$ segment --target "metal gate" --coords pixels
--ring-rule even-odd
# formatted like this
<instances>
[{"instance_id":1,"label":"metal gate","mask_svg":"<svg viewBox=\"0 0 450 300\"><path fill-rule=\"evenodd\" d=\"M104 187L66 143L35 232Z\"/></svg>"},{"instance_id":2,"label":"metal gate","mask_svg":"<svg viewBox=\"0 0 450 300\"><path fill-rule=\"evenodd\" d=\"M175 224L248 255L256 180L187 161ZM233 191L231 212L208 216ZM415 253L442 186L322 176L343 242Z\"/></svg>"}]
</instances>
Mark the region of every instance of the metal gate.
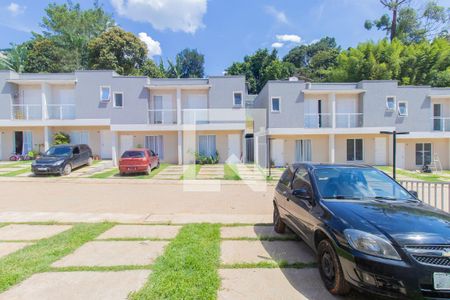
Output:
<instances>
[{"instance_id":1,"label":"metal gate","mask_svg":"<svg viewBox=\"0 0 450 300\"><path fill-rule=\"evenodd\" d=\"M251 163L255 162L254 161L254 138L252 137L250 138L246 138L246 162Z\"/></svg>"}]
</instances>

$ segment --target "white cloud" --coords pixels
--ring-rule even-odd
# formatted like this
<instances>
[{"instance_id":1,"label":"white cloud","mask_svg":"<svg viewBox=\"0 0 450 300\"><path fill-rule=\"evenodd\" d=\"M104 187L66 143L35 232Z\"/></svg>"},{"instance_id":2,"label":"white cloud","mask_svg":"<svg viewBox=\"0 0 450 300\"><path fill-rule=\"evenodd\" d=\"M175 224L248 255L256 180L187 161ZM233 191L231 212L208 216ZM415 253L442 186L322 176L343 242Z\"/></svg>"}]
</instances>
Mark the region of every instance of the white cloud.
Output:
<instances>
[{"instance_id":1,"label":"white cloud","mask_svg":"<svg viewBox=\"0 0 450 300\"><path fill-rule=\"evenodd\" d=\"M17 15L24 13L24 12L26 8L25 6L22 6L14 2L12 2L7 6L7 10L14 16L18 16Z\"/></svg>"},{"instance_id":2,"label":"white cloud","mask_svg":"<svg viewBox=\"0 0 450 300\"><path fill-rule=\"evenodd\" d=\"M119 15L137 21L150 23L155 29L160 30L169 29L173 31L181 31L189 33L194 33L200 28L204 27L202 20L207 10L207 0L110 0L112 5Z\"/></svg>"},{"instance_id":3,"label":"white cloud","mask_svg":"<svg viewBox=\"0 0 450 300\"><path fill-rule=\"evenodd\" d=\"M288 24L289 22L287 17L283 11L278 10L273 6L268 5L264 7L266 12L267 13L275 18L279 23Z\"/></svg>"},{"instance_id":4,"label":"white cloud","mask_svg":"<svg viewBox=\"0 0 450 300\"><path fill-rule=\"evenodd\" d=\"M275 42L271 44L272 48L280 48L284 46L284 43L279 42Z\"/></svg>"},{"instance_id":5,"label":"white cloud","mask_svg":"<svg viewBox=\"0 0 450 300\"><path fill-rule=\"evenodd\" d=\"M281 35L276 35L276 39L281 42L285 42L300 43L301 41L301 37L297 35L291 34L285 34Z\"/></svg>"},{"instance_id":6,"label":"white cloud","mask_svg":"<svg viewBox=\"0 0 450 300\"><path fill-rule=\"evenodd\" d=\"M161 55L162 51L160 46L160 42L153 40L147 33L143 32L142 32L138 34L140 40L144 42L147 46L148 52L148 56L151 57L155 56L156 55Z\"/></svg>"}]
</instances>

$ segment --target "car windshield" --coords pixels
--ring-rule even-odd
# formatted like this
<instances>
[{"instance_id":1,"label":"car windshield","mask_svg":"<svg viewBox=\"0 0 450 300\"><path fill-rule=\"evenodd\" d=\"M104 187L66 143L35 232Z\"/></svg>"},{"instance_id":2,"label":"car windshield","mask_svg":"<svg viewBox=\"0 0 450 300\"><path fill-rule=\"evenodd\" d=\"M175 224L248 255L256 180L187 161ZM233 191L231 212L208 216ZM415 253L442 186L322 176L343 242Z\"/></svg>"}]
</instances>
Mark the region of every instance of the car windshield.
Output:
<instances>
[{"instance_id":1,"label":"car windshield","mask_svg":"<svg viewBox=\"0 0 450 300\"><path fill-rule=\"evenodd\" d=\"M122 156L122 158L144 158L145 156L143 151L125 151Z\"/></svg>"},{"instance_id":2,"label":"car windshield","mask_svg":"<svg viewBox=\"0 0 450 300\"><path fill-rule=\"evenodd\" d=\"M72 152L72 147L66 146L68 147L53 147L49 148L45 154L48 156L69 156Z\"/></svg>"},{"instance_id":3,"label":"car windshield","mask_svg":"<svg viewBox=\"0 0 450 300\"><path fill-rule=\"evenodd\" d=\"M413 198L404 188L384 173L378 170L370 168L346 167L334 167L330 168L316 169L314 174L318 187L320 193L323 198L334 199L351 199L358 200L371 198L381 200L409 200Z\"/></svg>"}]
</instances>

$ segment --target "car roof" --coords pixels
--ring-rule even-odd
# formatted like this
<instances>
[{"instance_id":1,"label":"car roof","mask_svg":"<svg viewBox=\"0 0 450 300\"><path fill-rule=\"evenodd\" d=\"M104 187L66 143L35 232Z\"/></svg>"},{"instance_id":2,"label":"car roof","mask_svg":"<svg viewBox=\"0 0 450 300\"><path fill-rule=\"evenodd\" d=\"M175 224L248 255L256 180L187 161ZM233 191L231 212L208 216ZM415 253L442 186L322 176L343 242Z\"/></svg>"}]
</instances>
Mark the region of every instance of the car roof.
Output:
<instances>
[{"instance_id":1,"label":"car roof","mask_svg":"<svg viewBox=\"0 0 450 300\"><path fill-rule=\"evenodd\" d=\"M53 145L53 147L70 147L85 146L89 146L86 144L60 144L58 145Z\"/></svg>"},{"instance_id":2,"label":"car roof","mask_svg":"<svg viewBox=\"0 0 450 300\"><path fill-rule=\"evenodd\" d=\"M350 163L346 164L340 163L341 164L331 163L296 163L292 164L292 168L297 168L301 166L311 169L316 169L337 168L347 168L351 167L355 168L372 168L374 167L364 164Z\"/></svg>"},{"instance_id":3,"label":"car roof","mask_svg":"<svg viewBox=\"0 0 450 300\"><path fill-rule=\"evenodd\" d=\"M124 152L129 151L147 151L150 149L144 148L131 148L133 149L129 149Z\"/></svg>"}]
</instances>

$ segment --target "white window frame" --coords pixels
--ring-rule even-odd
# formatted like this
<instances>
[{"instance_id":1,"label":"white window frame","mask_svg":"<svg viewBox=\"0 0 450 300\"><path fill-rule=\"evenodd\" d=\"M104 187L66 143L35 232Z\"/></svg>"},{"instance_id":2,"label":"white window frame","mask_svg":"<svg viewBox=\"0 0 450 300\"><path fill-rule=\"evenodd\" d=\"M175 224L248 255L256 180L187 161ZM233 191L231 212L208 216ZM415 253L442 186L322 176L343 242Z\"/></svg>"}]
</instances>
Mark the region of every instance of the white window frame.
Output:
<instances>
[{"instance_id":1,"label":"white window frame","mask_svg":"<svg viewBox=\"0 0 450 300\"><path fill-rule=\"evenodd\" d=\"M275 97L271 97L270 105L271 113L280 113L281 111L281 97L277 96L273 96ZM273 99L278 99L279 103L279 109L277 110L273 110Z\"/></svg>"},{"instance_id":2,"label":"white window frame","mask_svg":"<svg viewBox=\"0 0 450 300\"><path fill-rule=\"evenodd\" d=\"M365 142L364 138L361 138L358 137L354 138L347 138L346 141L346 147L347 145L347 140L353 140L354 142L354 160L348 160L347 157L346 158L347 163L348 162L364 162L365 158L365 151L364 153L365 146ZM358 139L362 140L362 158L361 160L357 160L356 157L356 140L358 140ZM346 150L346 156L347 156L347 148Z\"/></svg>"},{"instance_id":3,"label":"white window frame","mask_svg":"<svg viewBox=\"0 0 450 300\"><path fill-rule=\"evenodd\" d=\"M110 102L111 100L111 86L100 86L99 90L100 96L99 95L100 101L101 102ZM108 88L109 90L109 99L106 100L102 99L102 89L105 89L103 88Z\"/></svg>"},{"instance_id":4,"label":"white window frame","mask_svg":"<svg viewBox=\"0 0 450 300\"><path fill-rule=\"evenodd\" d=\"M122 92L114 92L113 95L113 106L114 108L118 108L120 109L124 107L124 93ZM122 104L121 106L117 106L116 103L116 96L117 94L121 94L122 96Z\"/></svg>"},{"instance_id":5,"label":"white window frame","mask_svg":"<svg viewBox=\"0 0 450 300\"><path fill-rule=\"evenodd\" d=\"M404 117L408 116L408 102L406 101L398 101L397 107L398 113L398 115ZM401 104L405 104L406 113L405 114L401 114L400 110L400 106Z\"/></svg>"},{"instance_id":6,"label":"white window frame","mask_svg":"<svg viewBox=\"0 0 450 300\"><path fill-rule=\"evenodd\" d=\"M397 102L396 100L396 96L386 96L386 101L385 106L386 104L386 110L389 111L395 111ZM388 100L389 98L393 98L394 103L393 104L393 108L389 108L388 104Z\"/></svg>"},{"instance_id":7,"label":"white window frame","mask_svg":"<svg viewBox=\"0 0 450 300\"><path fill-rule=\"evenodd\" d=\"M243 92L241 91L233 91L233 107L243 107L244 98L243 97ZM241 96L241 104L237 104L235 101L235 96L236 94L240 94Z\"/></svg>"}]
</instances>

